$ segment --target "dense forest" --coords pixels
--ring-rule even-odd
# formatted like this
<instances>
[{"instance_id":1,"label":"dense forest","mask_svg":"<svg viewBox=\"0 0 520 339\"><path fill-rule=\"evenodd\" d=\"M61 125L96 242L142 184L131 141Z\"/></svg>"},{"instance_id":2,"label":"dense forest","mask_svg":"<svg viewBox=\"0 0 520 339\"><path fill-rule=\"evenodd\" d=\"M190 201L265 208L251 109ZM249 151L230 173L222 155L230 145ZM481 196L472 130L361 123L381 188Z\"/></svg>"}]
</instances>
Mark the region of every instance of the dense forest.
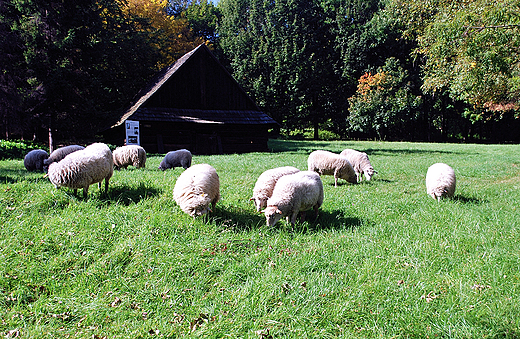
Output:
<instances>
[{"instance_id":1,"label":"dense forest","mask_svg":"<svg viewBox=\"0 0 520 339\"><path fill-rule=\"evenodd\" d=\"M205 0L5 0L0 2L0 139L19 138L47 142L52 139L62 141L92 140L102 130L112 124L142 86L158 71L201 43L207 44L259 107L280 123L282 135L297 137L432 141L481 142L520 142L520 0L220 0L216 6Z\"/></svg>"}]
</instances>

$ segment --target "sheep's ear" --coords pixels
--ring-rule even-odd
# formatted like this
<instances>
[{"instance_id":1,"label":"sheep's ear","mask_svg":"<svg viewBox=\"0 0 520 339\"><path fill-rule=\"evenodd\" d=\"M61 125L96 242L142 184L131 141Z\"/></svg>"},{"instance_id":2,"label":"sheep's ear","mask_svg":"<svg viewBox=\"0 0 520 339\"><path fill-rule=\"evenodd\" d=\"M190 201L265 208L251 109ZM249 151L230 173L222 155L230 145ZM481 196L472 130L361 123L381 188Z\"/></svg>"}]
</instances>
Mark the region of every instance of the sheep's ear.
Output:
<instances>
[{"instance_id":1,"label":"sheep's ear","mask_svg":"<svg viewBox=\"0 0 520 339\"><path fill-rule=\"evenodd\" d=\"M279 214L283 214L282 211L277 208L275 212L275 213Z\"/></svg>"}]
</instances>

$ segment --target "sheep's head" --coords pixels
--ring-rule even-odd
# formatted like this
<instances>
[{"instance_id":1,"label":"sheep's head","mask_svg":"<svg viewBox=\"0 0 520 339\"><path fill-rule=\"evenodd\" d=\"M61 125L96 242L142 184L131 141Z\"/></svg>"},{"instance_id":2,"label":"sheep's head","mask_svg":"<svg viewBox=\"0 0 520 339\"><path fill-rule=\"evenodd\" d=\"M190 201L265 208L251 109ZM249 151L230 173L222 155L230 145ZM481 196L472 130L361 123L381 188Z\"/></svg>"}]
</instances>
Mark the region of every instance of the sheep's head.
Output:
<instances>
[{"instance_id":1,"label":"sheep's head","mask_svg":"<svg viewBox=\"0 0 520 339\"><path fill-rule=\"evenodd\" d=\"M205 215L213 211L211 209L210 206L211 200L208 194L202 194L195 197L194 198L190 206L188 214L194 217Z\"/></svg>"},{"instance_id":2,"label":"sheep's head","mask_svg":"<svg viewBox=\"0 0 520 339\"><path fill-rule=\"evenodd\" d=\"M438 201L439 201L443 198L446 198L448 195L448 190L445 188L438 188L436 189L430 193L431 196Z\"/></svg>"},{"instance_id":3,"label":"sheep's head","mask_svg":"<svg viewBox=\"0 0 520 339\"><path fill-rule=\"evenodd\" d=\"M372 167L368 167L364 172L365 177L367 181L370 181L373 175L379 173Z\"/></svg>"},{"instance_id":4,"label":"sheep's head","mask_svg":"<svg viewBox=\"0 0 520 339\"><path fill-rule=\"evenodd\" d=\"M252 197L254 198L250 198L250 200L254 201L255 207L257 211L258 212L259 212L264 208L267 206L267 197L262 198L260 197Z\"/></svg>"},{"instance_id":5,"label":"sheep's head","mask_svg":"<svg viewBox=\"0 0 520 339\"><path fill-rule=\"evenodd\" d=\"M283 211L279 210L277 206L267 206L265 210L261 212L264 213L266 217L266 225L270 227L275 225L283 216Z\"/></svg>"}]
</instances>

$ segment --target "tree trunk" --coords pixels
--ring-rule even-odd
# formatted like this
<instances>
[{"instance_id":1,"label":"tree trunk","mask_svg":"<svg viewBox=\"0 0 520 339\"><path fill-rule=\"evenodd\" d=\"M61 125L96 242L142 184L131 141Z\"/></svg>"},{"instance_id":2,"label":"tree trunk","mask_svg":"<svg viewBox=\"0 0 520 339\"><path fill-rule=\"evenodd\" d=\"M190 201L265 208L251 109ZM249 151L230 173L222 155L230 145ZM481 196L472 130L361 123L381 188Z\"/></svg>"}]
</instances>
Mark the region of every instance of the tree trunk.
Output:
<instances>
[{"instance_id":1,"label":"tree trunk","mask_svg":"<svg viewBox=\"0 0 520 339\"><path fill-rule=\"evenodd\" d=\"M49 154L53 152L54 148L54 143L52 131L53 125L53 117L51 112L51 115L49 119L48 137L49 147Z\"/></svg>"}]
</instances>

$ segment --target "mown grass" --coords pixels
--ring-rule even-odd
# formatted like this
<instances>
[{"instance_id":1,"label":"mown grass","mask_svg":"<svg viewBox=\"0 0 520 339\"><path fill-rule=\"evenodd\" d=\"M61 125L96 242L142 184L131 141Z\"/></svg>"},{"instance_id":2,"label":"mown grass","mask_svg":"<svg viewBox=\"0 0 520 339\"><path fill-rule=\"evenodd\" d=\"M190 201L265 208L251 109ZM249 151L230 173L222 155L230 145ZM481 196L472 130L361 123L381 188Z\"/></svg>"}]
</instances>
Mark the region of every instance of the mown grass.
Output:
<instances>
[{"instance_id":1,"label":"mown grass","mask_svg":"<svg viewBox=\"0 0 520 339\"><path fill-rule=\"evenodd\" d=\"M236 155L194 156L193 163L210 163L220 175L222 199L209 219L194 219L183 213L171 198L174 185L183 168L162 172L157 169L161 156L149 156L146 169L116 171L106 195L92 185L87 199L63 189L56 190L42 174L25 172L22 160L0 161L0 333L6 337L43 338L149 338L158 337L261 338L520 338L520 192L520 145L475 145L371 142L270 141L272 152ZM249 199L258 176L267 169L288 164L305 170L307 156L315 148L339 152L346 147L366 151L378 173L372 181L354 185L343 183L335 189L333 177L323 177L326 198L317 221L298 223L294 229L284 221L266 229L264 216L256 213ZM455 168L458 181L454 199L437 202L426 194L424 180L427 167L436 162L445 162Z\"/></svg>"}]
</instances>

